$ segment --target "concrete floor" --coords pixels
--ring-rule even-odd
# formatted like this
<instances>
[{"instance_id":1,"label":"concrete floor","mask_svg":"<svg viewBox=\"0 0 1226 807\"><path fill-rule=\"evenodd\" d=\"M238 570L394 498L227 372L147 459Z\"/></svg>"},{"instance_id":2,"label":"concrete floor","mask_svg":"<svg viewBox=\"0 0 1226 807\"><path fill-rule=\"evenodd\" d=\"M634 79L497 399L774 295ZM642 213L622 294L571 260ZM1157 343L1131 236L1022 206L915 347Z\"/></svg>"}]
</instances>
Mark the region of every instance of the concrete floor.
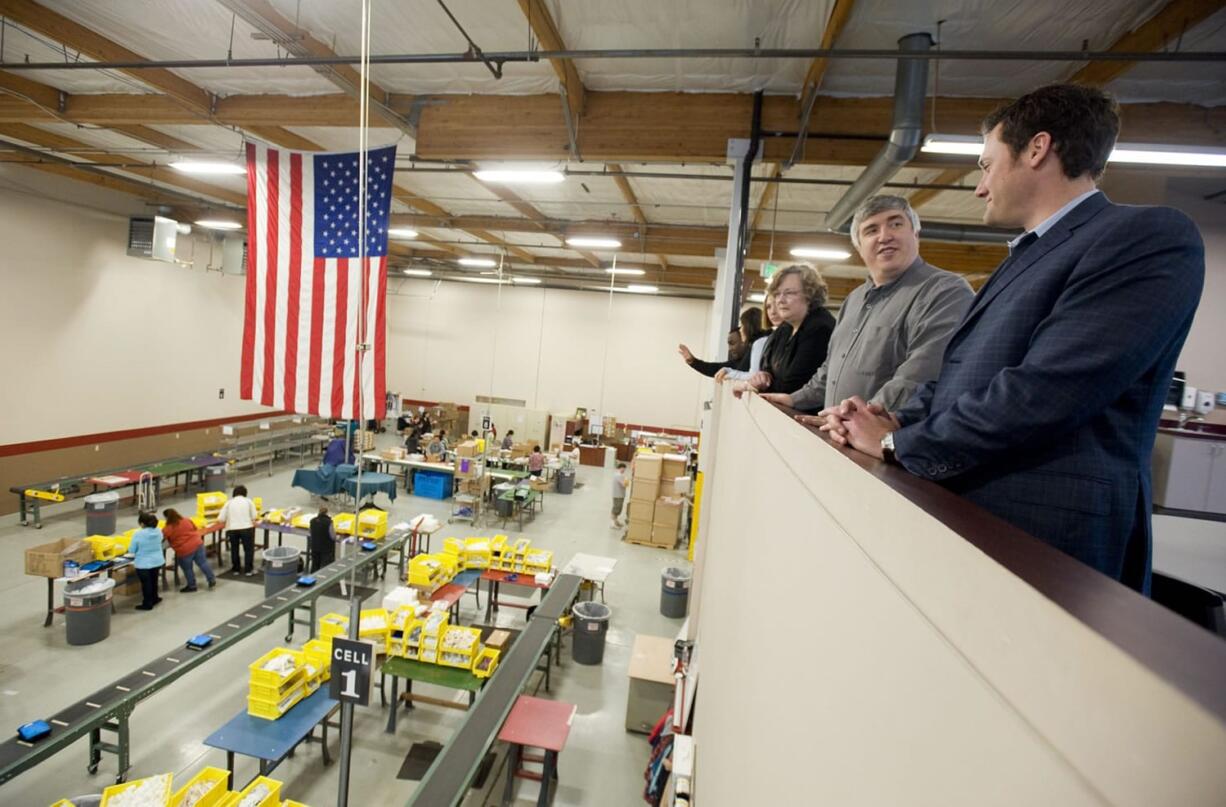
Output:
<instances>
[{"instance_id":1,"label":"concrete floor","mask_svg":"<svg viewBox=\"0 0 1226 807\"><path fill-rule=\"evenodd\" d=\"M545 694L536 674L528 685L543 696L573 703L579 708L563 755L555 805L628 805L640 803L648 747L645 737L624 731L630 649L637 633L673 637L681 624L658 613L660 570L667 565L685 564L684 550L668 551L623 543L609 522L610 469L581 467L573 496L547 495L544 512L522 532L459 525L436 534L434 548L440 548L442 536L504 533L552 550L559 565L580 551L619 559L607 586L607 600L613 612L603 665L581 666L570 660L570 640L565 641L562 668L554 668L552 692ZM11 515L0 522L0 724L10 728L51 714L263 597L261 586L222 579L215 590L182 595L173 589L152 614L132 610L140 597L119 597L109 640L86 647L68 647L61 614L49 629L42 627L46 598L45 579L24 575L23 552L29 546L83 534L84 516L77 503L62 505L40 531L19 526ZM206 765L225 766L224 753L204 746L201 740L245 707L248 664L283 640L285 623L269 626L140 704L132 716L132 778L171 771L180 783ZM430 739L445 744L466 718L463 712L424 704L401 714L395 736L383 733L387 715L375 696L371 707L356 711L350 804L406 804L417 783L395 778L412 743ZM87 742L83 739L0 788L0 804L47 805L63 797L99 792L114 781L115 757L105 756L96 776L86 773ZM329 732L334 764L324 767L318 745L304 746L271 775L284 782L283 796L317 807L337 803L337 733ZM271 474L246 475L241 480L269 506L308 506L318 501L290 485L293 465L282 465ZM392 523L426 511L446 520L448 503L404 495L402 491L390 509ZM496 743L498 758L483 793L471 792L466 805L496 804L502 791L505 749ZM537 784L519 780L516 803L535 803ZM194 513L194 496L166 498L160 505ZM522 628L523 611L503 608L498 623ZM237 780L243 784L256 774L256 762L239 758ZM479 620L472 597L462 602L462 622ZM323 598L320 613L346 610L343 601ZM135 525L134 510L121 511L120 530ZM448 689L432 695L462 697ZM389 575L384 591L396 585Z\"/></svg>"}]
</instances>

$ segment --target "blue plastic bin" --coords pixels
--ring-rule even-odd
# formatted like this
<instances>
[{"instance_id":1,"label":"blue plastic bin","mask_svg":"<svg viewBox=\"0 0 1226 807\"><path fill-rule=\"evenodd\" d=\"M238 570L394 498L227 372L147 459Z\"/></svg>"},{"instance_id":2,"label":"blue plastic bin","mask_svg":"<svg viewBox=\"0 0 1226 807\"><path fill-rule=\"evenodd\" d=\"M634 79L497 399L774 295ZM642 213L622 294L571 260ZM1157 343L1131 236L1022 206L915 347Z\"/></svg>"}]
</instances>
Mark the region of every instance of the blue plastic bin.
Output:
<instances>
[{"instance_id":1,"label":"blue plastic bin","mask_svg":"<svg viewBox=\"0 0 1226 807\"><path fill-rule=\"evenodd\" d=\"M417 471L414 478L414 494L423 497L441 500L449 499L451 493L452 479L451 475L428 471Z\"/></svg>"}]
</instances>

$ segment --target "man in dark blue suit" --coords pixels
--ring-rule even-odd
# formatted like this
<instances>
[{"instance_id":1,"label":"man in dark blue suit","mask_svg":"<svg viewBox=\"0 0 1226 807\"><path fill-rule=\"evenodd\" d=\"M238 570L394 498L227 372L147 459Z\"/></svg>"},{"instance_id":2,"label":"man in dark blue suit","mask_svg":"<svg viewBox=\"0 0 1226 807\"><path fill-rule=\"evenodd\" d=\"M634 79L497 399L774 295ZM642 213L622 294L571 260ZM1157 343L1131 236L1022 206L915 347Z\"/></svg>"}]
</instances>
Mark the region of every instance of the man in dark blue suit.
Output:
<instances>
[{"instance_id":1,"label":"man in dark blue suit","mask_svg":"<svg viewBox=\"0 0 1226 807\"><path fill-rule=\"evenodd\" d=\"M981 289L947 347L938 379L923 386L897 411L890 414L855 397L824 411L832 438L934 480L1037 537L1136 590L1148 593L1151 567L1151 455L1159 414L1203 288L1204 247L1194 223L1175 209L1114 205L1096 187L1120 128L1116 101L1099 89L1052 84L1015 101L986 118L978 195L986 201L986 223L1026 230L1010 246L1010 254Z\"/></svg>"}]
</instances>

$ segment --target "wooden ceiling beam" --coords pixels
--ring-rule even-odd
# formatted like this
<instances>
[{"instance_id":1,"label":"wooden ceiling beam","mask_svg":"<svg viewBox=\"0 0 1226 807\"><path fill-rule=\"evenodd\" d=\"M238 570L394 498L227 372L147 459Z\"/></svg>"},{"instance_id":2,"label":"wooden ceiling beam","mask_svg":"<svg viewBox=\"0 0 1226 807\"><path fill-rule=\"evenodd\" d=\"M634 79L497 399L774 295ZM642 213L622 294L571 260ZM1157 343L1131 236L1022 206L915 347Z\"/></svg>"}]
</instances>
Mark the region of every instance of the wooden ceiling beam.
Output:
<instances>
[{"instance_id":1,"label":"wooden ceiling beam","mask_svg":"<svg viewBox=\"0 0 1226 807\"><path fill-rule=\"evenodd\" d=\"M1125 34L1109 47L1108 51L1135 53L1157 51L1176 41L1195 26L1226 6L1225 0L1171 0L1152 17L1133 31ZM1137 62L1111 61L1090 62L1071 76L1069 81L1092 86L1104 86L1133 68Z\"/></svg>"},{"instance_id":2,"label":"wooden ceiling beam","mask_svg":"<svg viewBox=\"0 0 1226 807\"><path fill-rule=\"evenodd\" d=\"M543 0L519 0L519 4L540 44L546 51L563 51L567 49L565 44L550 13ZM558 77L573 123L577 127L584 110L585 89L572 59L549 59L550 63Z\"/></svg>"},{"instance_id":3,"label":"wooden ceiling beam","mask_svg":"<svg viewBox=\"0 0 1226 807\"><path fill-rule=\"evenodd\" d=\"M746 136L752 98L748 94L588 92L583 141L585 159L613 162L690 162L726 164L726 139ZM213 119L194 113L166 96L132 94L66 95L60 118L15 97L0 94L0 122L69 122L90 125L206 125L218 123L248 129L259 126L355 126L358 119L356 102L342 94L300 97L237 95L218 100ZM423 159L567 159L570 145L556 96L477 96L433 96L423 108L416 154ZM889 130L891 98L836 98L821 95L816 103L803 161L812 164L865 165L881 147L876 137ZM1226 107L1206 107L1177 103L1123 104L1121 137L1129 141L1226 147ZM980 119L1006 99L992 98L942 98L937 101L941 130L950 134L977 134ZM764 129L782 131L794 129L799 106L790 96L767 96L764 102ZM781 137L765 141L766 161L781 161L791 154L793 138ZM922 153L911 166L944 168L967 162ZM410 103L413 97L393 96L392 107ZM503 125L490 127L489 120L498 120Z\"/></svg>"},{"instance_id":4,"label":"wooden ceiling beam","mask_svg":"<svg viewBox=\"0 0 1226 807\"><path fill-rule=\"evenodd\" d=\"M199 146L188 142L143 125L135 124L122 124L108 127L113 131L134 139L159 148L174 152L190 152L204 150Z\"/></svg>"},{"instance_id":5,"label":"wooden ceiling beam","mask_svg":"<svg viewBox=\"0 0 1226 807\"><path fill-rule=\"evenodd\" d=\"M96 166L117 166L116 170L138 175L196 195L202 195L234 205L246 207L246 195L186 176L163 165L134 166L131 156L100 153L80 154L84 164ZM24 124L0 124L0 136L20 140L35 146L63 152L94 148L91 144Z\"/></svg>"},{"instance_id":6,"label":"wooden ceiling beam","mask_svg":"<svg viewBox=\"0 0 1226 807\"><path fill-rule=\"evenodd\" d=\"M58 89L11 72L0 71L0 98L7 96L28 101L32 105L42 108L47 118L55 119L51 112L58 112L69 95Z\"/></svg>"},{"instance_id":7,"label":"wooden ceiling beam","mask_svg":"<svg viewBox=\"0 0 1226 807\"><path fill-rule=\"evenodd\" d=\"M823 30L818 47L822 49L831 49L834 45L835 41L844 28L851 15L855 0L836 0ZM829 62L828 58L818 57L813 60L808 69L799 96L803 100L809 93L818 91Z\"/></svg>"},{"instance_id":8,"label":"wooden ceiling beam","mask_svg":"<svg viewBox=\"0 0 1226 807\"><path fill-rule=\"evenodd\" d=\"M1107 49L1119 52L1146 52L1159 50L1214 13L1226 6L1226 0L1172 0L1152 17L1135 30L1124 34ZM1103 87L1136 66L1137 62L1113 62L1102 61L1090 63L1073 74L1066 81L1089 86ZM932 184L955 184L978 169L976 165L959 169L945 169ZM941 191L934 189L920 189L909 197L913 208L917 208L936 197Z\"/></svg>"},{"instance_id":9,"label":"wooden ceiling beam","mask_svg":"<svg viewBox=\"0 0 1226 807\"><path fill-rule=\"evenodd\" d=\"M631 224L624 222L579 221L565 222L486 216L429 216L413 214L392 214L393 226L406 226L456 229L470 231L475 228L509 232L539 233L563 240L568 234L599 232L622 239L623 247L619 254L656 254L668 256L714 258L715 250L726 243L726 230L714 227ZM1006 251L1003 245L953 243L925 240L921 244L921 251L930 262L948 270L968 274L990 271L1003 257ZM784 255L795 246L826 246L846 249L853 254L845 265L863 265L845 237L824 233L785 232L776 231L774 235L774 254ZM757 231L751 239L748 257L757 260L767 259L771 249L771 233ZM546 259L537 255L538 262Z\"/></svg>"},{"instance_id":10,"label":"wooden ceiling beam","mask_svg":"<svg viewBox=\"0 0 1226 807\"><path fill-rule=\"evenodd\" d=\"M508 188L497 184L485 184L470 173L469 176L483 188L498 197L500 201L509 205L542 231L551 235L557 239L565 247L565 236L551 233L545 223L547 218L530 203ZM582 250L575 250L594 267L600 267L600 260L590 252Z\"/></svg>"},{"instance_id":11,"label":"wooden ceiling beam","mask_svg":"<svg viewBox=\"0 0 1226 807\"><path fill-rule=\"evenodd\" d=\"M612 177L625 202L629 205L632 215L638 224L645 225L649 223L644 211L627 177L622 174L622 166L616 163L608 163L605 168L614 173ZM669 268L666 256L657 253L656 258L664 271Z\"/></svg>"},{"instance_id":12,"label":"wooden ceiling beam","mask_svg":"<svg viewBox=\"0 0 1226 807\"><path fill-rule=\"evenodd\" d=\"M281 15L267 0L218 0L221 4L271 39L288 52L299 57L330 57L338 55L328 45L312 36L310 32ZM384 124L389 124L412 136L416 134L409 120L387 106L388 92L368 78L369 99L372 114L378 116ZM349 65L319 65L312 69L338 87L353 100L360 95L363 83L360 71ZM361 115L354 100L354 122Z\"/></svg>"},{"instance_id":13,"label":"wooden ceiling beam","mask_svg":"<svg viewBox=\"0 0 1226 807\"><path fill-rule=\"evenodd\" d=\"M31 0L0 0L0 16L43 35L96 61L147 61L144 57L76 22ZM210 93L166 69L136 69L121 71L174 99L197 114L208 116L212 100Z\"/></svg>"}]
</instances>

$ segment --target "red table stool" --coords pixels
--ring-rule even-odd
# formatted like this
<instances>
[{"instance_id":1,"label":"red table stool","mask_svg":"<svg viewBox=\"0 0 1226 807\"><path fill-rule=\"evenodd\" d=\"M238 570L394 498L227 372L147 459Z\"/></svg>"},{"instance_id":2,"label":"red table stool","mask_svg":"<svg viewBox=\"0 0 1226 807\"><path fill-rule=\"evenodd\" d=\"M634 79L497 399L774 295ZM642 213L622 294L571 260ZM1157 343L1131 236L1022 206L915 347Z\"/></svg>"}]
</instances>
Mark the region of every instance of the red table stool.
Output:
<instances>
[{"instance_id":1,"label":"red table stool","mask_svg":"<svg viewBox=\"0 0 1226 807\"><path fill-rule=\"evenodd\" d=\"M543 807L549 803L551 781L557 780L557 756L565 745L577 707L572 704L520 695L513 706L497 738L510 744L507 779L502 804L511 804L515 777L538 781L541 785L537 806ZM530 771L522 767L523 762L541 763L543 768L541 772ZM543 757L524 753L524 747L543 749Z\"/></svg>"}]
</instances>

